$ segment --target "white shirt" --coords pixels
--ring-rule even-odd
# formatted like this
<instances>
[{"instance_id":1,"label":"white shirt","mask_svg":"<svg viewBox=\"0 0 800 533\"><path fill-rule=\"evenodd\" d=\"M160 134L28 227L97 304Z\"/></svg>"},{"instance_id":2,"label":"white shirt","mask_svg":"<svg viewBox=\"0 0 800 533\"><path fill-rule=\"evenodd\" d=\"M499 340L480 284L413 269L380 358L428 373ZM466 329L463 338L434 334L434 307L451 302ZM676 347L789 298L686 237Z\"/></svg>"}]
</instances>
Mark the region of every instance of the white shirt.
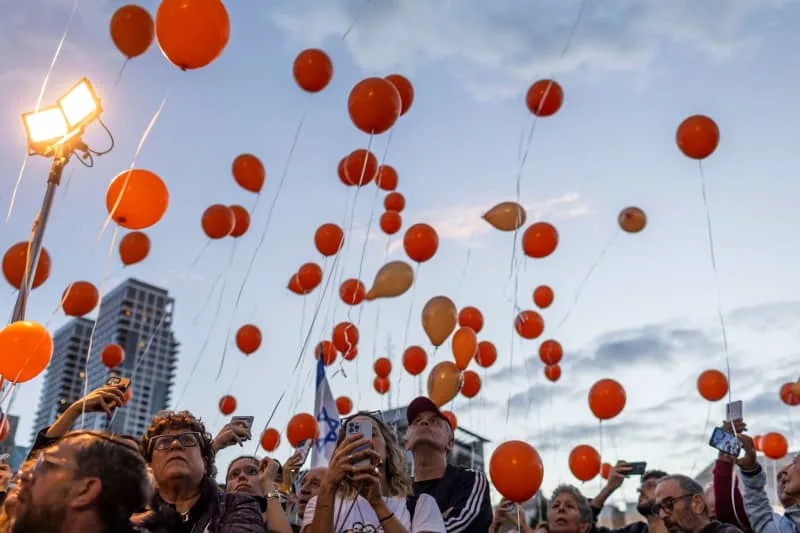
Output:
<instances>
[{"instance_id":1,"label":"white shirt","mask_svg":"<svg viewBox=\"0 0 800 533\"><path fill-rule=\"evenodd\" d=\"M428 494L422 494L418 497L414 512L413 523L406 505L406 499L401 497L387 497L383 498L387 507L407 530L411 533L446 533L444 521L435 499ZM334 501L333 526L332 533L375 533L384 531L375 512L366 499L358 495L356 500L348 499L343 499L337 496ZM305 528L313 522L317 500L316 496L309 501L305 510L302 527Z\"/></svg>"}]
</instances>

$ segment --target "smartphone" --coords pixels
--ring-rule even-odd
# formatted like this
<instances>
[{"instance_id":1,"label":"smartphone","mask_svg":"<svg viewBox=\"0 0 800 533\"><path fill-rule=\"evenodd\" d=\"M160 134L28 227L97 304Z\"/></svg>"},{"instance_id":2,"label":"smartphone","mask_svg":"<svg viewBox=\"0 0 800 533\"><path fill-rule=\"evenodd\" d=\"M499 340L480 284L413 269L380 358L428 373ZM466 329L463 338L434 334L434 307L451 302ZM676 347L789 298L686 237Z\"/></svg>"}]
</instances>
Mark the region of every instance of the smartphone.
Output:
<instances>
[{"instance_id":1,"label":"smartphone","mask_svg":"<svg viewBox=\"0 0 800 533\"><path fill-rule=\"evenodd\" d=\"M371 440L373 431L372 426L372 422L363 418L359 418L361 419L349 421L346 428L346 435L348 436L356 434L360 434L364 439ZM371 463L368 457L352 464L355 466L365 466ZM361 451L367 449L370 445L363 445L354 451Z\"/></svg>"},{"instance_id":2,"label":"smartphone","mask_svg":"<svg viewBox=\"0 0 800 533\"><path fill-rule=\"evenodd\" d=\"M115 386L119 387L122 392L126 392L130 385L130 379L125 377L115 376L110 376L106 382L106 386Z\"/></svg>"},{"instance_id":3,"label":"smartphone","mask_svg":"<svg viewBox=\"0 0 800 533\"><path fill-rule=\"evenodd\" d=\"M254 416L233 416L230 423L245 426L248 430L252 430L252 425L254 421Z\"/></svg>"},{"instance_id":4,"label":"smartphone","mask_svg":"<svg viewBox=\"0 0 800 533\"><path fill-rule=\"evenodd\" d=\"M301 466L306 461L307 457L313 443L313 439L307 439L300 442L296 448L295 453L299 454Z\"/></svg>"},{"instance_id":5,"label":"smartphone","mask_svg":"<svg viewBox=\"0 0 800 533\"><path fill-rule=\"evenodd\" d=\"M633 462L627 464L630 468L629 473L628 471L627 476L641 476L645 474L647 464L645 461Z\"/></svg>"},{"instance_id":6,"label":"smartphone","mask_svg":"<svg viewBox=\"0 0 800 533\"><path fill-rule=\"evenodd\" d=\"M743 402L740 400L731 402L726 405L726 421L743 420Z\"/></svg>"},{"instance_id":7,"label":"smartphone","mask_svg":"<svg viewBox=\"0 0 800 533\"><path fill-rule=\"evenodd\" d=\"M713 431L709 443L709 445L723 453L734 457L738 457L741 451L742 447L741 443L734 434L726 431L721 427L716 427Z\"/></svg>"},{"instance_id":8,"label":"smartphone","mask_svg":"<svg viewBox=\"0 0 800 533\"><path fill-rule=\"evenodd\" d=\"M6 453L0 455L0 463L5 464L9 464L10 458L10 454Z\"/></svg>"}]
</instances>

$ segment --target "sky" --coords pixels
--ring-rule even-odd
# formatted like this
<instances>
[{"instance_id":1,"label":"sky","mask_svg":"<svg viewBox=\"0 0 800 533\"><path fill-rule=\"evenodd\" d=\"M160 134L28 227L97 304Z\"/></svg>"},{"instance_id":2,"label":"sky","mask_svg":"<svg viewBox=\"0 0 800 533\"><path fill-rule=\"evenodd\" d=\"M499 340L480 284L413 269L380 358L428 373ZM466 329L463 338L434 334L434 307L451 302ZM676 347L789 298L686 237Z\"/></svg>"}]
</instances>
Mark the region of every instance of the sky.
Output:
<instances>
[{"instance_id":1,"label":"sky","mask_svg":"<svg viewBox=\"0 0 800 533\"><path fill-rule=\"evenodd\" d=\"M27 317L55 330L67 320L56 308L66 284L83 278L105 292L129 276L166 287L175 299L175 334L181 344L173 404L202 416L213 432L225 423L216 406L223 393L237 397L239 415L253 414L261 428L282 392L288 391L271 424L282 431L292 413L313 410L313 348L342 319L357 322L361 333L357 362L333 365L328 372L334 395L349 395L359 409L402 406L417 394L419 381L400 374L403 345L421 344L432 354L419 319L425 300L440 294L482 310L486 324L478 337L494 342L500 355L494 367L480 371L484 386L476 399L457 398L451 405L462 426L487 437L486 457L504 439L524 439L537 448L545 463L544 489L575 481L566 465L570 448L585 443L598 447L605 461L640 460L670 472L696 473L715 457L707 443L712 425L724 417L724 401L710 405L697 395L696 378L706 368L726 369L718 312L718 297L727 327L733 398L744 400L744 413L754 432L781 431L797 446L791 411L777 398L779 385L798 378L800 291L796 278L798 225L795 126L800 120L800 81L793 52L799 46L800 1L784 0L585 2L574 1L426 2L323 0L228 2L232 38L220 58L204 69L183 73L166 61L156 46L121 69L124 61L108 37L108 22L118 2L82 0L49 80L43 101L51 101L84 74L97 86L117 146L88 170L73 162L65 172L44 242L54 261L49 280L32 294ZM304 300L285 289L299 265L313 260L330 269L313 247L313 230L326 221L347 226L355 192L339 183L335 169L341 157L369 142L346 115L347 94L360 78L405 74L415 86L415 103L388 134L375 137L371 148L397 169L405 200L404 227L424 221L439 231L437 256L420 266L414 288L400 298L368 303L349 311L331 292L320 301L321 287ZM26 238L42 198L49 161L30 158L8 222L5 217L23 159L25 139L18 114L33 108L75 0L5 1L0 26L0 137L1 249ZM134 164L160 174L171 191L166 217L148 231L154 246L147 261L123 271L112 247L113 227L98 236L107 215L103 198L110 179L131 165L143 132L163 102L163 109ZM357 196L352 225L332 286L360 271L367 285L385 260L405 259L399 235L387 239L369 219L381 213L382 195L369 185ZM268 174L247 235L206 244L199 216L212 203L240 203L252 210L258 198L236 186L229 172L233 157L246 151L260 156ZM529 220L554 223L561 237L557 251L545 259L519 259L511 276L513 235L493 230L479 216L498 202L514 200L518 174ZM698 112L715 118L722 134L718 150L703 163L718 267L712 271L698 165L675 148L675 129L684 118ZM335 63L333 81L323 92L308 96L295 85L290 72L295 55L305 47L323 47ZM542 313L547 326L541 339L525 342L512 334L513 304L533 309L532 290L541 283L555 289L555 303ZM600 427L587 407L587 392L596 379L614 377L627 389L627 404L620 416ZM558 114L539 121L528 145L532 119L523 101L531 82L550 76L561 83L566 97ZM216 377L228 332L249 321L262 328L263 347L248 358L229 348L221 377ZM29 437L42 379L22 384L11 411L21 415L20 442ZM547 337L564 345L563 375L555 385L546 380L536 350ZM382 355L394 360L391 395L382 398L372 389L372 360ZM618 232L617 213L632 204L648 214L647 228L636 236ZM226 280L220 316L213 317L220 278ZM12 310L16 293L0 290L0 306ZM107 145L101 130L85 137L98 150ZM239 307L233 304L256 254ZM432 360L451 358L447 342ZM297 146L286 164L295 133L302 120ZM635 497L632 485L621 490L618 499ZM223 466L238 449L220 456ZM141 3L155 13L155 0Z\"/></svg>"}]
</instances>

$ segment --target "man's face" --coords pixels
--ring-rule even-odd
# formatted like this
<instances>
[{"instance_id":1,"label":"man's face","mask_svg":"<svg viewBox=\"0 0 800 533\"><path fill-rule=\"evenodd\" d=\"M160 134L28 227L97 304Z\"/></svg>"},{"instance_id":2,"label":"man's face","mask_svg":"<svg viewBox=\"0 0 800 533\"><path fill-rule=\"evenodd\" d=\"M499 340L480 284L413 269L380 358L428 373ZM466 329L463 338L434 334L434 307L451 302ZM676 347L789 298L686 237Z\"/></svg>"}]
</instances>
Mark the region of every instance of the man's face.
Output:
<instances>
[{"instance_id":1,"label":"man's face","mask_svg":"<svg viewBox=\"0 0 800 533\"><path fill-rule=\"evenodd\" d=\"M794 457L793 461L781 470L778 475L778 488L781 499L794 500L795 504L800 498L800 453Z\"/></svg>"},{"instance_id":2,"label":"man's face","mask_svg":"<svg viewBox=\"0 0 800 533\"><path fill-rule=\"evenodd\" d=\"M229 492L242 492L252 494L259 496L265 496L262 492L259 476L259 465L254 459L248 458L242 458L237 460L230 466L226 481L226 490Z\"/></svg>"},{"instance_id":3,"label":"man's face","mask_svg":"<svg viewBox=\"0 0 800 533\"><path fill-rule=\"evenodd\" d=\"M159 485L170 480L184 478L188 479L193 483L199 484L204 476L205 470L200 444L200 436L195 432L185 429L170 429L151 439L152 453L151 465L154 477Z\"/></svg>"},{"instance_id":4,"label":"man's face","mask_svg":"<svg viewBox=\"0 0 800 533\"><path fill-rule=\"evenodd\" d=\"M653 507L655 503L655 490L658 480L654 478L649 478L641 483L639 490L638 488L639 496L637 505L637 509L640 514L646 517L653 515Z\"/></svg>"},{"instance_id":5,"label":"man's face","mask_svg":"<svg viewBox=\"0 0 800 533\"><path fill-rule=\"evenodd\" d=\"M446 453L452 449L453 443L452 431L448 422L433 412L422 412L415 417L411 422L406 434L406 448L412 451L418 446L422 444Z\"/></svg>"},{"instance_id":6,"label":"man's face","mask_svg":"<svg viewBox=\"0 0 800 533\"><path fill-rule=\"evenodd\" d=\"M668 531L672 533L698 533L706 524L708 520L703 520L701 513L705 506L702 495L688 495L683 493L677 481L673 480L666 480L657 484L655 491L656 504L659 508L659 515Z\"/></svg>"},{"instance_id":7,"label":"man's face","mask_svg":"<svg viewBox=\"0 0 800 533\"><path fill-rule=\"evenodd\" d=\"M317 467L308 472L303 479L298 496L298 501L297 510L300 517L302 517L308 502L313 497L319 493L321 481L327 471L327 467Z\"/></svg>"}]
</instances>

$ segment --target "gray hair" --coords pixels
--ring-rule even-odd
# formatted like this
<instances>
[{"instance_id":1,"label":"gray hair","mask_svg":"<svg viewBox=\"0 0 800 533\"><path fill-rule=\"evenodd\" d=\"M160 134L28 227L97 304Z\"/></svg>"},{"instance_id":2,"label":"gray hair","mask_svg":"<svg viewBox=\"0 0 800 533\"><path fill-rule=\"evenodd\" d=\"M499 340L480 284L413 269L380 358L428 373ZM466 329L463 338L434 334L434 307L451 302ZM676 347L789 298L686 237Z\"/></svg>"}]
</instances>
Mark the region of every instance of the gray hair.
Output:
<instances>
[{"instance_id":1,"label":"gray hair","mask_svg":"<svg viewBox=\"0 0 800 533\"><path fill-rule=\"evenodd\" d=\"M659 484L671 481L673 481L677 483L682 491L687 495L704 495L704 489L701 485L688 476L677 474L662 477L658 482Z\"/></svg>"},{"instance_id":2,"label":"gray hair","mask_svg":"<svg viewBox=\"0 0 800 533\"><path fill-rule=\"evenodd\" d=\"M569 494L575 499L581 521L590 524L593 522L593 512L589 503L585 496L574 486L565 484L557 487L552 494L550 500L550 504L552 504L560 494L565 493Z\"/></svg>"}]
</instances>

